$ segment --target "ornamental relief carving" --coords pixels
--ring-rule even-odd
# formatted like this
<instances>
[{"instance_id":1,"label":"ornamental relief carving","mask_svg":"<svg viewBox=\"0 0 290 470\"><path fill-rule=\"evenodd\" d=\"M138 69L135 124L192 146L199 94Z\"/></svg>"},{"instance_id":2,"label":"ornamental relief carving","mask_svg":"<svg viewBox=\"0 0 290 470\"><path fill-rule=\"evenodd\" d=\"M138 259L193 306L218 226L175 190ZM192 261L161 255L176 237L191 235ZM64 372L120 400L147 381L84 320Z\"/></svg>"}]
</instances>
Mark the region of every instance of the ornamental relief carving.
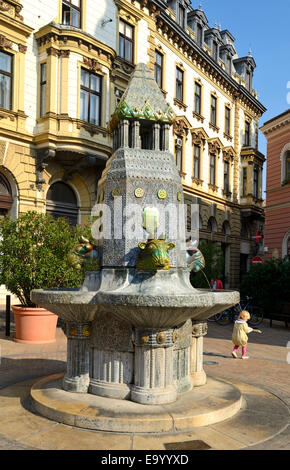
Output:
<instances>
[{"instance_id":1,"label":"ornamental relief carving","mask_svg":"<svg viewBox=\"0 0 290 470\"><path fill-rule=\"evenodd\" d=\"M200 131L197 132L193 131L192 132L192 140L193 144L198 145L202 145L204 147L206 142L206 138L202 132Z\"/></svg>"},{"instance_id":2,"label":"ornamental relief carving","mask_svg":"<svg viewBox=\"0 0 290 470\"><path fill-rule=\"evenodd\" d=\"M13 18L17 18L22 21L23 21L23 17L20 13L23 7L21 4L16 4L16 2L15 1L11 2L8 1L10 0L2 1L4 0L0 0L0 11L1 11L9 16Z\"/></svg>"},{"instance_id":3,"label":"ornamental relief carving","mask_svg":"<svg viewBox=\"0 0 290 470\"><path fill-rule=\"evenodd\" d=\"M233 150L231 149L223 149L223 157L224 161L226 161L230 163L233 162L235 154Z\"/></svg>"},{"instance_id":4,"label":"ornamental relief carving","mask_svg":"<svg viewBox=\"0 0 290 470\"><path fill-rule=\"evenodd\" d=\"M12 41L8 40L4 35L0 35L0 48L12 49L13 48L13 44Z\"/></svg>"},{"instance_id":5,"label":"ornamental relief carving","mask_svg":"<svg viewBox=\"0 0 290 470\"><path fill-rule=\"evenodd\" d=\"M212 142L208 142L208 144L209 152L213 154L219 154L221 149L221 146L218 141L214 141Z\"/></svg>"},{"instance_id":6,"label":"ornamental relief carving","mask_svg":"<svg viewBox=\"0 0 290 470\"><path fill-rule=\"evenodd\" d=\"M183 119L178 119L180 120L176 120L173 125L173 129L175 134L180 136L185 137L188 135L189 128L187 122Z\"/></svg>"},{"instance_id":7,"label":"ornamental relief carving","mask_svg":"<svg viewBox=\"0 0 290 470\"><path fill-rule=\"evenodd\" d=\"M0 1L0 11L1 11L12 17L15 17L15 7L14 9L13 5L6 3L8 2Z\"/></svg>"},{"instance_id":8,"label":"ornamental relief carving","mask_svg":"<svg viewBox=\"0 0 290 470\"><path fill-rule=\"evenodd\" d=\"M92 59L85 57L83 57L83 63L89 67L90 69L91 70L95 72L101 72L102 70L102 65L96 59Z\"/></svg>"}]
</instances>

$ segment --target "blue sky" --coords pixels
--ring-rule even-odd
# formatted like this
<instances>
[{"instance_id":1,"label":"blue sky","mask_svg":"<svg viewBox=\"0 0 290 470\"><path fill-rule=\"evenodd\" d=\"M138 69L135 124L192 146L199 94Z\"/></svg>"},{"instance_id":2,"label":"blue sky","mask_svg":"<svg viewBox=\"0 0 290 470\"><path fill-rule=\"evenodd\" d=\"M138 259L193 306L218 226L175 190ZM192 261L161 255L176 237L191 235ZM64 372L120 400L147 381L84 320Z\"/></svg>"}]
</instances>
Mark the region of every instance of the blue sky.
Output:
<instances>
[{"instance_id":1,"label":"blue sky","mask_svg":"<svg viewBox=\"0 0 290 470\"><path fill-rule=\"evenodd\" d=\"M267 111L260 120L260 127L268 120L290 108L290 103L287 103L287 95L290 91L290 37L289 33L290 5L290 0L276 0L272 3L268 0L245 0L238 2L231 0L204 0L200 2L193 0L192 4L193 8L198 8L199 3L202 3L202 7L212 27L214 23L221 24L222 29L228 29L235 38L235 47L239 57L247 55L250 47L257 66L254 76L254 87L258 92L261 103L266 107ZM260 131L259 144L259 150L266 155L266 139ZM289 81L289 89L286 88Z\"/></svg>"}]
</instances>

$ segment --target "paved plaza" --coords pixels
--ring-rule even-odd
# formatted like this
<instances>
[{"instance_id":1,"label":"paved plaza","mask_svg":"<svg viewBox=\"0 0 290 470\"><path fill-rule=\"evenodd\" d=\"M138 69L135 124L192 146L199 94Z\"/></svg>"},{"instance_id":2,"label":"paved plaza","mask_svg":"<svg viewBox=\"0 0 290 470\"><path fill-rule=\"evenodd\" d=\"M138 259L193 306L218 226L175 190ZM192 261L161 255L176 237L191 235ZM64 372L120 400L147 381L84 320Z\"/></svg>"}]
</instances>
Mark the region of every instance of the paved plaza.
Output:
<instances>
[{"instance_id":1,"label":"paved plaza","mask_svg":"<svg viewBox=\"0 0 290 470\"><path fill-rule=\"evenodd\" d=\"M5 337L4 322L2 313L0 337L1 355L0 378L0 449L18 450L29 449L60 450L64 449L127 450L139 449L148 450L156 449L185 450L197 448L224 449L283 450L290 449L289 411L290 399L290 381L287 344L290 339L290 330L281 322L274 322L271 329L267 319L261 326L263 335L250 335L248 349L249 361L236 360L231 357L232 344L231 339L232 325L224 327L211 322L204 344L204 367L208 377L223 380L236 386L242 391L244 398L243 406L236 416L215 425L200 427L191 432L182 432L178 437L167 434L154 435L106 433L81 429L58 423L42 417L33 411L29 397L30 388L37 378L65 371L66 351L66 338L61 328L57 328L56 343L44 345L26 345L13 342L14 327L12 323L10 339Z\"/></svg>"}]
</instances>

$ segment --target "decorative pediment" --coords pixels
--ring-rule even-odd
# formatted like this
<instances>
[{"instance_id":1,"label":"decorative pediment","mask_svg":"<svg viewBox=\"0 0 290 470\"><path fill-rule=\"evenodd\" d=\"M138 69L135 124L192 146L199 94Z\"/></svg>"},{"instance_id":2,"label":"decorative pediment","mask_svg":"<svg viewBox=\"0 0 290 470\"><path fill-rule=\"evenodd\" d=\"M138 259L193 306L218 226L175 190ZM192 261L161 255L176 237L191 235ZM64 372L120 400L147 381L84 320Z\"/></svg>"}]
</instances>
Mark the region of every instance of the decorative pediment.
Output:
<instances>
[{"instance_id":1,"label":"decorative pediment","mask_svg":"<svg viewBox=\"0 0 290 470\"><path fill-rule=\"evenodd\" d=\"M203 128L198 128L196 129L191 129L192 139L193 144L197 145L201 145L204 146L209 137Z\"/></svg>"},{"instance_id":2,"label":"decorative pediment","mask_svg":"<svg viewBox=\"0 0 290 470\"><path fill-rule=\"evenodd\" d=\"M223 147L223 145L219 138L215 138L213 139L209 139L208 141L209 153L214 154L219 154L221 150Z\"/></svg>"},{"instance_id":3,"label":"decorative pediment","mask_svg":"<svg viewBox=\"0 0 290 470\"><path fill-rule=\"evenodd\" d=\"M176 119L174 123L173 128L175 134L181 136L186 136L188 135L188 131L191 129L191 125L187 118L184 116L179 116L181 117L176 117Z\"/></svg>"},{"instance_id":4,"label":"decorative pediment","mask_svg":"<svg viewBox=\"0 0 290 470\"><path fill-rule=\"evenodd\" d=\"M229 147L224 147L222 151L223 153L223 159L228 162L232 162L234 159L236 155L236 153L233 147L231 146L227 146Z\"/></svg>"}]
</instances>

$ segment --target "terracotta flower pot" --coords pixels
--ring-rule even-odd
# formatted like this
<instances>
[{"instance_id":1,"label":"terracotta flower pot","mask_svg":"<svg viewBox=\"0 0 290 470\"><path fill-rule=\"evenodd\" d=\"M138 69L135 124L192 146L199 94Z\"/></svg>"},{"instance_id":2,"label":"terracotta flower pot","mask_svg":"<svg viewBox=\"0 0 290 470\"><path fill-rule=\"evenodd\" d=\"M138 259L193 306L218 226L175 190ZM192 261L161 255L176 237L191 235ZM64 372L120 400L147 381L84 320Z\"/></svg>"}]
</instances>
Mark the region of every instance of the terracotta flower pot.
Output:
<instances>
[{"instance_id":1,"label":"terracotta flower pot","mask_svg":"<svg viewBox=\"0 0 290 470\"><path fill-rule=\"evenodd\" d=\"M28 344L33 344L52 343L56 341L55 336L58 316L51 312L43 308L34 308L18 306L12 306L14 316L16 331L16 336L13 341Z\"/></svg>"}]
</instances>

